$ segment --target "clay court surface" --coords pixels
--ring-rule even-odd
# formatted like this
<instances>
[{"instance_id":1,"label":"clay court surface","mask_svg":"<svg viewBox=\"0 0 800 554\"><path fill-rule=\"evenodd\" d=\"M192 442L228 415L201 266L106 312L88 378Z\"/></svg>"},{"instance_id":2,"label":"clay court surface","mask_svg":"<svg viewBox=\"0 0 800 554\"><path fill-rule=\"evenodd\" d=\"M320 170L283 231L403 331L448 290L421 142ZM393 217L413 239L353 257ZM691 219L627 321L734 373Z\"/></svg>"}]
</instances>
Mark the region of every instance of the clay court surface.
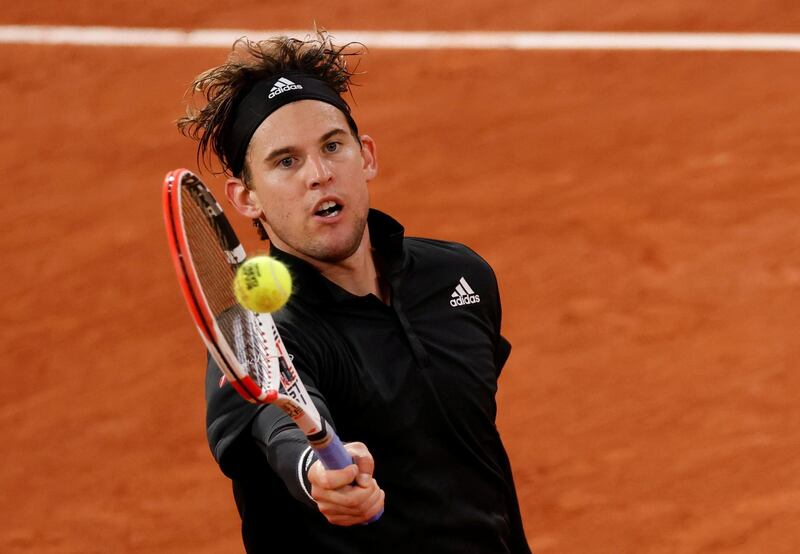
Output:
<instances>
[{"instance_id":1,"label":"clay court surface","mask_svg":"<svg viewBox=\"0 0 800 554\"><path fill-rule=\"evenodd\" d=\"M360 127L378 143L382 175L372 184L373 204L403 221L409 234L463 241L495 266L504 298L504 332L515 346L500 382L498 423L512 460L529 541L536 553L788 553L800 552L800 345L800 131L800 54L625 51L407 51L372 49L363 61L354 110ZM219 473L205 442L202 379L205 356L173 277L160 212L161 179L174 166L196 167L193 145L174 130L185 87L195 74L223 60L227 50L0 45L0 164L3 168L2 247L7 261L2 276L3 385L0 389L0 551L7 553L242 552L238 523L228 481ZM5 7L0 23L251 28L310 28L313 21L334 29L694 31L800 32L800 11L794 2L695 2L681 1L590 3L510 2L505 10L490 2L466 14L461 2L441 1L434 10L421 0L382 8L380 3L343 3L338 12L315 11L311 2L241 3L229 9L204 1L170 9L159 2L31 2Z\"/></svg>"}]
</instances>

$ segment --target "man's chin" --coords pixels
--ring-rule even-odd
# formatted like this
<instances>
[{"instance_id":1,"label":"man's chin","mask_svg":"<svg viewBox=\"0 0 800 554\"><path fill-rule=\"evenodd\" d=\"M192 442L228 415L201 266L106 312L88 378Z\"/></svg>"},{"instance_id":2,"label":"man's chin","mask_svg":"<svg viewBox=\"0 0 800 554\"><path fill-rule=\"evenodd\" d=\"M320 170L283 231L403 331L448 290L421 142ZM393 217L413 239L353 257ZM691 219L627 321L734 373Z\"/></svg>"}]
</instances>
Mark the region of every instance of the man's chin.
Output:
<instances>
[{"instance_id":1,"label":"man's chin","mask_svg":"<svg viewBox=\"0 0 800 554\"><path fill-rule=\"evenodd\" d=\"M335 228L306 230L305 239L301 236L296 236L297 240L288 240L276 229L270 227L270 236L277 238L276 245L291 254L297 255L313 263L315 261L327 264L337 264L345 261L356 253L361 246L367 234L366 217L354 226L350 227L347 233L343 227Z\"/></svg>"},{"instance_id":2,"label":"man's chin","mask_svg":"<svg viewBox=\"0 0 800 554\"><path fill-rule=\"evenodd\" d=\"M334 264L342 262L354 255L359 249L365 237L366 223L365 219L362 224L351 230L349 236L340 236L336 237L334 234L318 237L318 242L310 244L305 254L321 262L329 264Z\"/></svg>"},{"instance_id":3,"label":"man's chin","mask_svg":"<svg viewBox=\"0 0 800 554\"><path fill-rule=\"evenodd\" d=\"M348 259L357 252L361 243L360 238L355 244L351 244L339 246L329 246L310 249L312 250L305 254L321 262L329 264L334 264L342 262Z\"/></svg>"}]
</instances>

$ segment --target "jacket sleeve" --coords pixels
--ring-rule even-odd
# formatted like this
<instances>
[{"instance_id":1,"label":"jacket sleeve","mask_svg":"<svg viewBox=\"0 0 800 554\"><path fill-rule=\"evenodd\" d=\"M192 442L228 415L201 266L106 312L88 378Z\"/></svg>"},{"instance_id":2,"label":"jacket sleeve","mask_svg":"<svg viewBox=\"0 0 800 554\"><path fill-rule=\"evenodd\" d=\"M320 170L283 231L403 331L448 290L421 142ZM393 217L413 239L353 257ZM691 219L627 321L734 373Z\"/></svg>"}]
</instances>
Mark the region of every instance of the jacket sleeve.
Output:
<instances>
[{"instance_id":1,"label":"jacket sleeve","mask_svg":"<svg viewBox=\"0 0 800 554\"><path fill-rule=\"evenodd\" d=\"M311 490L307 475L309 468L317 459L315 452L309 445L303 433L286 413L276 406L265 406L258 414L250 427L250 434L264 456L271 469L284 483L287 489L295 499L311 507L315 507L315 503L310 494ZM323 419L330 423L330 415L324 400L314 388L313 383L308 383L304 378L304 383L311 399Z\"/></svg>"},{"instance_id":2,"label":"jacket sleeve","mask_svg":"<svg viewBox=\"0 0 800 554\"><path fill-rule=\"evenodd\" d=\"M211 356L208 355L205 384L206 408L206 424L207 438L212 454L224 474L232 479L241 478L249 466L248 449L238 439L249 426L261 407L250 403L241 398L227 381L223 379L223 374Z\"/></svg>"},{"instance_id":3,"label":"jacket sleeve","mask_svg":"<svg viewBox=\"0 0 800 554\"><path fill-rule=\"evenodd\" d=\"M495 342L494 359L496 371L496 375L499 377L505 364L509 357L511 352L512 346L509 340L501 334L502 312L502 304L500 296L499 285L495 272L487 262L494 285L493 291L494 295L493 304L494 309L493 314L493 320L495 332Z\"/></svg>"},{"instance_id":4,"label":"jacket sleeve","mask_svg":"<svg viewBox=\"0 0 800 554\"><path fill-rule=\"evenodd\" d=\"M233 479L241 478L249 471L270 471L280 478L293 497L304 504L314 507L306 474L310 466L317 458L306 440L305 436L286 413L275 405L254 405L243 399L224 379L214 360L209 355L206 380L207 422L207 436L212 453L224 474ZM287 345L294 354L294 363L312 401L322 417L332 426L330 414L324 398L317 389L313 376L302 371L301 367L317 367L319 363L307 348L292 348L284 335Z\"/></svg>"}]
</instances>

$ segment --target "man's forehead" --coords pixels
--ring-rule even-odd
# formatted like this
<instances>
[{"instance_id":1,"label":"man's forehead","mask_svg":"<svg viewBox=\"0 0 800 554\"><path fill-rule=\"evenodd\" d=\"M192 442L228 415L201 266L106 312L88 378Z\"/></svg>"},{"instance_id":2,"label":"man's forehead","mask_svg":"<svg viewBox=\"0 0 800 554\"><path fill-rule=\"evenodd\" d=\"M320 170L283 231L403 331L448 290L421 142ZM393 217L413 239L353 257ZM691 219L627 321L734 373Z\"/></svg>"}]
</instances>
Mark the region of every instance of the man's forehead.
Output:
<instances>
[{"instance_id":1,"label":"man's forehead","mask_svg":"<svg viewBox=\"0 0 800 554\"><path fill-rule=\"evenodd\" d=\"M336 107L325 102L307 99L291 103L281 107L264 120L254 134L251 143L257 144L261 147L275 147L292 146L288 143L318 140L324 135L334 129L339 128L346 130L349 126L345 115Z\"/></svg>"}]
</instances>

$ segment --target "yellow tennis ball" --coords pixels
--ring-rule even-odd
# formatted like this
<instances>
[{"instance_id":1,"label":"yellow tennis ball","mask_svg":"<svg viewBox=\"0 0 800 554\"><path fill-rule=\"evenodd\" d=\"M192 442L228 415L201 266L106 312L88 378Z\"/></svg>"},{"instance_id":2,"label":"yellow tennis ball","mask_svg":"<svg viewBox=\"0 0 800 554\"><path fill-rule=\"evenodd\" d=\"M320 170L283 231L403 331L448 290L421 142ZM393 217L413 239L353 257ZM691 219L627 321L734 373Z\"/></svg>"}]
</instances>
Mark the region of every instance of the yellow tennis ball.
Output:
<instances>
[{"instance_id":1,"label":"yellow tennis ball","mask_svg":"<svg viewBox=\"0 0 800 554\"><path fill-rule=\"evenodd\" d=\"M292 291L292 279L287 267L279 261L266 255L259 255L246 260L237 270L233 286L235 295L239 303L244 307L252 311L261 313L278 311L288 300Z\"/></svg>"}]
</instances>

